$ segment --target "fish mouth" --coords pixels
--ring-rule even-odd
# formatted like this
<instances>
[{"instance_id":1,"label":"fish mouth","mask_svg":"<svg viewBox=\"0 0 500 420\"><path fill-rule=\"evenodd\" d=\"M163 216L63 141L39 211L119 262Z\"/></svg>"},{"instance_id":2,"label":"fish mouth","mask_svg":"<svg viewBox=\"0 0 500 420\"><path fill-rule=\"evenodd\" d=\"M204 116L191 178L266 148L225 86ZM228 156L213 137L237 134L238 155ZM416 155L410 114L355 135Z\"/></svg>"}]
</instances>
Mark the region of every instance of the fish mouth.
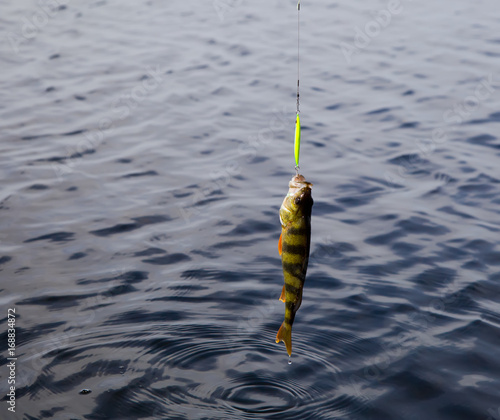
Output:
<instances>
[{"instance_id":1,"label":"fish mouth","mask_svg":"<svg viewBox=\"0 0 500 420\"><path fill-rule=\"evenodd\" d=\"M303 175L298 174L293 177L289 183L289 189L288 196L295 196L299 194L303 197L308 192L310 195L311 187L314 185L311 183L306 181Z\"/></svg>"},{"instance_id":2,"label":"fish mouth","mask_svg":"<svg viewBox=\"0 0 500 420\"><path fill-rule=\"evenodd\" d=\"M313 184L309 182L306 181L304 176L300 174L298 174L293 177L289 183L289 187L291 188L295 188L299 189L304 187L308 187L310 188Z\"/></svg>"}]
</instances>

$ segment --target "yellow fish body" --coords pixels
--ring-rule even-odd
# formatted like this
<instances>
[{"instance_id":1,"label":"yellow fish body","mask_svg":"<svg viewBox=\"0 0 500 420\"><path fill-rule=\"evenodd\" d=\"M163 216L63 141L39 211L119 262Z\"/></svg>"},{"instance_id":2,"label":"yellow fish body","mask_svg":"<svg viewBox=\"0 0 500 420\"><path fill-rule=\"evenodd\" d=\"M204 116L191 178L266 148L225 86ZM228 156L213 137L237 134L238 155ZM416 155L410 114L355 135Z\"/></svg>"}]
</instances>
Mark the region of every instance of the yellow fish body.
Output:
<instances>
[{"instance_id":1,"label":"yellow fish body","mask_svg":"<svg viewBox=\"0 0 500 420\"><path fill-rule=\"evenodd\" d=\"M285 318L276 336L276 344L284 340L289 357L292 352L291 330L295 315L301 304L303 287L309 259L311 226L311 213L313 202L311 194L311 183L307 182L303 176L298 173L289 183L289 191L282 204L279 212L282 231L279 242L279 252L281 256L285 283L280 298L285 304Z\"/></svg>"}]
</instances>

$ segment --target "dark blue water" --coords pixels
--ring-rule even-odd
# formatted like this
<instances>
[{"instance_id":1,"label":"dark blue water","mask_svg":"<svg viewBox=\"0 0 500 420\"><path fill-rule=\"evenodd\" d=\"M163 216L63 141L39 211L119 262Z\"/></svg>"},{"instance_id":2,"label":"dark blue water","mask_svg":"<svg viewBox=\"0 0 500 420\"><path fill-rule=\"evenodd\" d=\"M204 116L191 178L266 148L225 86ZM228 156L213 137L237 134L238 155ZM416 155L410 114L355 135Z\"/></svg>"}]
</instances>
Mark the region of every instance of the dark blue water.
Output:
<instances>
[{"instance_id":1,"label":"dark blue water","mask_svg":"<svg viewBox=\"0 0 500 420\"><path fill-rule=\"evenodd\" d=\"M296 3L292 1L63 1L53 2L20 1L2 5L0 188L0 277L2 320L0 382L2 419L215 419L500 420L500 138L500 9L495 1L424 1L302 2L301 99L302 139L301 169L307 180L314 183L311 256L302 305L294 321L292 365L282 344L273 341L284 316L284 304L278 301L283 281L277 246L280 229L278 210L292 176L296 70ZM16 309L16 413L7 411L7 309Z\"/></svg>"}]
</instances>

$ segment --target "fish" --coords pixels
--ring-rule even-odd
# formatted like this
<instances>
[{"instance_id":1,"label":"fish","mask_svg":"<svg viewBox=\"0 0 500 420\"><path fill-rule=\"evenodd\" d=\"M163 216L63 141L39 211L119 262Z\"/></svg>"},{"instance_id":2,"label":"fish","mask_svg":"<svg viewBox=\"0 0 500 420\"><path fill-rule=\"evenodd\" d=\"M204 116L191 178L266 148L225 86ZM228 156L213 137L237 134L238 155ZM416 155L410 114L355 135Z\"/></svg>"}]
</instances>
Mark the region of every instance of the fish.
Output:
<instances>
[{"instance_id":1,"label":"fish","mask_svg":"<svg viewBox=\"0 0 500 420\"><path fill-rule=\"evenodd\" d=\"M301 306L303 290L309 258L311 230L311 215L313 203L311 192L312 183L306 181L303 175L297 173L289 183L289 190L281 206L279 214L282 230L278 245L278 250L281 255L284 279L284 285L279 300L285 302L285 318L276 336L276 343L284 341L288 355L291 356L292 350L292 343L291 334L296 312Z\"/></svg>"}]
</instances>

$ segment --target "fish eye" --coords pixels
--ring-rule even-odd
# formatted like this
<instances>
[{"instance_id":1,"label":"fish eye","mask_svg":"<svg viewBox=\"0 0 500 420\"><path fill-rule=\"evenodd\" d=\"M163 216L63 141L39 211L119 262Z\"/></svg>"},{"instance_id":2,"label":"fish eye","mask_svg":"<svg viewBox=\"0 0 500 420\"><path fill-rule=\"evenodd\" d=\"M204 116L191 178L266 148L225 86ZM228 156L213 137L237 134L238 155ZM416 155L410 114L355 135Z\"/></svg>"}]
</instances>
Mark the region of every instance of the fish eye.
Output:
<instances>
[{"instance_id":1,"label":"fish eye","mask_svg":"<svg viewBox=\"0 0 500 420\"><path fill-rule=\"evenodd\" d=\"M296 197L295 199L295 203L296 205L300 204L301 200L301 198L300 197Z\"/></svg>"}]
</instances>

